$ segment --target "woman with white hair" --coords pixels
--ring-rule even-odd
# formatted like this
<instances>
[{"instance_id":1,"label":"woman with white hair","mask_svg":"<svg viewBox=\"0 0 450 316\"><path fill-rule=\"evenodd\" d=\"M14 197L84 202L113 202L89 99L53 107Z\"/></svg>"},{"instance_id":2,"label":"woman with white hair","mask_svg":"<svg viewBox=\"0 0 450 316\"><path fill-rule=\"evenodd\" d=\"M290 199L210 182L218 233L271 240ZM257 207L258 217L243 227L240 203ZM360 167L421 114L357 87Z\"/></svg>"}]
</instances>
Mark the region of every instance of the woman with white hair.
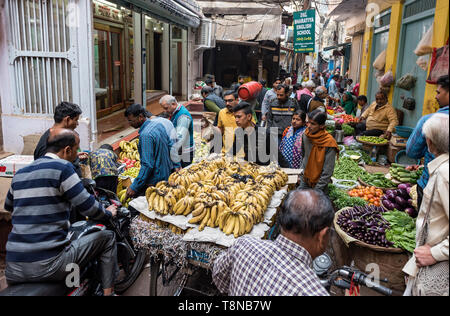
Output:
<instances>
[{"instance_id":1,"label":"woman with white hair","mask_svg":"<svg viewBox=\"0 0 450 316\"><path fill-rule=\"evenodd\" d=\"M449 115L439 113L432 116L423 126L423 131L429 150L436 157L428 165L430 177L426 187L416 223L416 248L412 257L402 270L408 274L407 288L404 295L425 296L448 295L449 291L449 195Z\"/></svg>"}]
</instances>

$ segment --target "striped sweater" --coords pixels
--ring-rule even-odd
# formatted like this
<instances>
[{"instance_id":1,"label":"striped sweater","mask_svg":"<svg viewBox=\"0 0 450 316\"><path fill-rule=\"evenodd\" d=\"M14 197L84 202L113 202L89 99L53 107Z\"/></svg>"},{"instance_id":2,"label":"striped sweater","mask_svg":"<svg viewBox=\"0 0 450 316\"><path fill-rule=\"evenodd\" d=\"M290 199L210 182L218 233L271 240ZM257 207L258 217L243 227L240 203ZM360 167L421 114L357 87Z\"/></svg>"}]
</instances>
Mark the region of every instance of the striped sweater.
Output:
<instances>
[{"instance_id":1,"label":"striped sweater","mask_svg":"<svg viewBox=\"0 0 450 316\"><path fill-rule=\"evenodd\" d=\"M112 216L83 186L71 163L65 160L59 159L56 155L48 154L17 172L12 181L11 187L7 195L5 203L5 209L12 213L12 230L8 237L6 248L7 252L6 262L33 262L45 260L57 256L70 242L67 237L70 224L69 219L72 206L83 215L95 220Z\"/></svg>"}]
</instances>

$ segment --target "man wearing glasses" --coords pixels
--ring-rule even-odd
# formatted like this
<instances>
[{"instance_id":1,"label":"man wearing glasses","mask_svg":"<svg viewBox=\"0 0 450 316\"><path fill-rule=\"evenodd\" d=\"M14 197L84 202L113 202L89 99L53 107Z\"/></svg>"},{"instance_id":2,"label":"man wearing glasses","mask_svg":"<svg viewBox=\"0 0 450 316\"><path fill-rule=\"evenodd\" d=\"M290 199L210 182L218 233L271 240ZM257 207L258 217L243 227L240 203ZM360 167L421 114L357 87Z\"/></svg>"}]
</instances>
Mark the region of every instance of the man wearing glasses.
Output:
<instances>
[{"instance_id":1,"label":"man wearing glasses","mask_svg":"<svg viewBox=\"0 0 450 316\"><path fill-rule=\"evenodd\" d=\"M217 126L220 130L223 137L223 141L222 152L225 153L229 151L233 145L234 137L234 133L237 126L235 117L233 113L233 108L238 105L239 102L238 93L232 90L227 90L224 94L223 98L226 105L226 107L219 112L217 122ZM256 125L256 119L253 116L253 121Z\"/></svg>"}]
</instances>

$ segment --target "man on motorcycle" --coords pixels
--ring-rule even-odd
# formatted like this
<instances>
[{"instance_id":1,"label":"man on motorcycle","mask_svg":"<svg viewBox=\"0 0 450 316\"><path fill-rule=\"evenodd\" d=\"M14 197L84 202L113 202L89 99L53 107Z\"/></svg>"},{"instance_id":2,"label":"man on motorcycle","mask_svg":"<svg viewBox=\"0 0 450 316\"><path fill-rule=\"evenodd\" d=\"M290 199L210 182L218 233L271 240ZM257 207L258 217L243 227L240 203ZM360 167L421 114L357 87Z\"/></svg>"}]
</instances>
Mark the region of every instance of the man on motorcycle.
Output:
<instances>
[{"instance_id":1,"label":"man on motorcycle","mask_svg":"<svg viewBox=\"0 0 450 316\"><path fill-rule=\"evenodd\" d=\"M36 160L30 165L19 170L14 177L5 202L5 209L12 213L12 219L13 227L7 241L6 268L5 274L8 283L63 281L68 273L66 269L74 264L78 265L80 269L93 259L97 257L104 295L112 295L117 265L116 246L114 233L108 230L92 233L72 242L67 238L70 225L69 220L72 205L76 211L93 220L101 220L110 218L115 216L117 211L116 206L112 205L106 209L85 189L72 164L76 158L80 140L77 133L68 129L52 129L48 138L46 155Z\"/></svg>"}]
</instances>

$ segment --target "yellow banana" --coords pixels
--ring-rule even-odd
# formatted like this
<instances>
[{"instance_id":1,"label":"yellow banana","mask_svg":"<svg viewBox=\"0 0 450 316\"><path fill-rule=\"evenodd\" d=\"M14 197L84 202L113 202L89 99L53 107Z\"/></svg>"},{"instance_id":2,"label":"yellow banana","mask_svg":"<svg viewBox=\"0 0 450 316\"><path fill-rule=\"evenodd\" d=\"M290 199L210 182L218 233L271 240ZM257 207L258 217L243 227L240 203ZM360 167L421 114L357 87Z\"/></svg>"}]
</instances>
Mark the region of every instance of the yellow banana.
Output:
<instances>
[{"instance_id":1,"label":"yellow banana","mask_svg":"<svg viewBox=\"0 0 450 316\"><path fill-rule=\"evenodd\" d=\"M238 238L239 236L239 232L241 231L239 219L239 216L235 215L233 220L234 220L235 224L234 222L234 228L233 233L235 238Z\"/></svg>"},{"instance_id":2,"label":"yellow banana","mask_svg":"<svg viewBox=\"0 0 450 316\"><path fill-rule=\"evenodd\" d=\"M215 205L213 205L211 209L211 225L209 226L214 227L215 227L215 226L216 221L217 217L218 212L217 214L218 207L217 209L217 204Z\"/></svg>"},{"instance_id":3,"label":"yellow banana","mask_svg":"<svg viewBox=\"0 0 450 316\"><path fill-rule=\"evenodd\" d=\"M202 203L198 203L200 204L197 204L196 208L192 213L193 217L195 217L203 213L204 208L204 204Z\"/></svg>"},{"instance_id":4,"label":"yellow banana","mask_svg":"<svg viewBox=\"0 0 450 316\"><path fill-rule=\"evenodd\" d=\"M233 232L235 223L233 214L232 216L231 214L228 218L224 228L224 233L227 235L231 234Z\"/></svg>"},{"instance_id":5,"label":"yellow banana","mask_svg":"<svg viewBox=\"0 0 450 316\"><path fill-rule=\"evenodd\" d=\"M210 214L211 210L210 208L207 208L206 214L202 221L201 222L200 226L199 227L199 231L202 231L208 222L210 218Z\"/></svg>"},{"instance_id":6,"label":"yellow banana","mask_svg":"<svg viewBox=\"0 0 450 316\"><path fill-rule=\"evenodd\" d=\"M199 222L206 216L207 211L204 207L203 210L201 214L195 217L191 218L188 222L192 224L195 224Z\"/></svg>"}]
</instances>

